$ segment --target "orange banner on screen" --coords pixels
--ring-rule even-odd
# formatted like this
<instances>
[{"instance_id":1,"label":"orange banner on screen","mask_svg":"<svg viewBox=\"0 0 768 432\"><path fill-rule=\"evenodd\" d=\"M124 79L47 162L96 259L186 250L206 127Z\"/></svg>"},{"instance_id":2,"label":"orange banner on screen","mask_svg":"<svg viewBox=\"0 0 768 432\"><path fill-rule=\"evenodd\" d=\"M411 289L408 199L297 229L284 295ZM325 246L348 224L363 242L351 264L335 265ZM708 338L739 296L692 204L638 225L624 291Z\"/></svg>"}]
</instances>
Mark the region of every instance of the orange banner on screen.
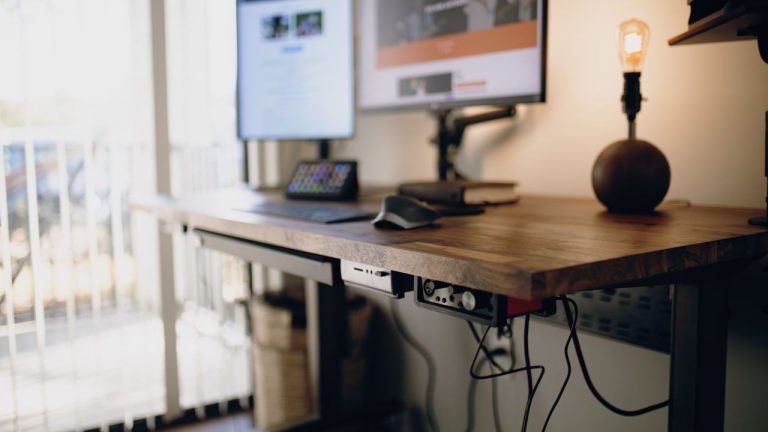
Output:
<instances>
[{"instance_id":1,"label":"orange banner on screen","mask_svg":"<svg viewBox=\"0 0 768 432\"><path fill-rule=\"evenodd\" d=\"M384 68L475 55L526 48L531 48L537 46L537 22L532 20L527 22L510 24L490 29L461 34L438 37L411 43L382 48L378 50L377 59L377 68Z\"/></svg>"}]
</instances>

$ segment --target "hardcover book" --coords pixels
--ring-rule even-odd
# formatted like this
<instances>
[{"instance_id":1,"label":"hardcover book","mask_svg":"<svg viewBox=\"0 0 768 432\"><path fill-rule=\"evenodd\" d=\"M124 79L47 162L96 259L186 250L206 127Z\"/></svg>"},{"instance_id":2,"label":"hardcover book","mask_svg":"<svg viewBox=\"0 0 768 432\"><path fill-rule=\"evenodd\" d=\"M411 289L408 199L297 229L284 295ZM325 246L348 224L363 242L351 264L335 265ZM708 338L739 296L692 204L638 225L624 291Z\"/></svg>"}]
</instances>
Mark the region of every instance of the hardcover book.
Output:
<instances>
[{"instance_id":1,"label":"hardcover book","mask_svg":"<svg viewBox=\"0 0 768 432\"><path fill-rule=\"evenodd\" d=\"M429 203L451 205L476 205L510 203L517 201L518 197L517 190L517 184L513 182L487 182L465 181L418 182L402 184L398 189L399 194L412 197Z\"/></svg>"}]
</instances>

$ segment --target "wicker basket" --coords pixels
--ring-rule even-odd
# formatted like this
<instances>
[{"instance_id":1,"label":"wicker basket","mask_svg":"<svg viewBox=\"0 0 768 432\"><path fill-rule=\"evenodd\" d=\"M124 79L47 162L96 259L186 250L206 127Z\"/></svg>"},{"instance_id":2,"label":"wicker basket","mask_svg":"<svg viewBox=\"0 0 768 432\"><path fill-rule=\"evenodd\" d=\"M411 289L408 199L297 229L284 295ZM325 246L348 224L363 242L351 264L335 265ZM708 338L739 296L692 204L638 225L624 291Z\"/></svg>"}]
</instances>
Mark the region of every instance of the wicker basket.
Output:
<instances>
[{"instance_id":1,"label":"wicker basket","mask_svg":"<svg viewBox=\"0 0 768 432\"><path fill-rule=\"evenodd\" d=\"M254 378L255 416L257 428L272 429L310 417L316 410L310 382L307 345L306 318L304 304L293 299L282 297L259 298L252 302ZM372 309L370 303L355 297L348 302L348 354L342 365L342 408L351 409L359 406L363 400L366 362L364 346Z\"/></svg>"}]
</instances>

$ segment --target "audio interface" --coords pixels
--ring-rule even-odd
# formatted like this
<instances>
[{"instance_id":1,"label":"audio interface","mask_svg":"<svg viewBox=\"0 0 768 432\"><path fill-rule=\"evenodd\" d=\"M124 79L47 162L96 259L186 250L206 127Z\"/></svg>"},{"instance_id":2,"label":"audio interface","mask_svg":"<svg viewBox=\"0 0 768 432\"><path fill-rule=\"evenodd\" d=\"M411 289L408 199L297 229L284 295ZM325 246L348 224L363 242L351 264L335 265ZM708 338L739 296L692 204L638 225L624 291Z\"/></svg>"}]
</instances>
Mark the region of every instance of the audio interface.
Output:
<instances>
[{"instance_id":1,"label":"audio interface","mask_svg":"<svg viewBox=\"0 0 768 432\"><path fill-rule=\"evenodd\" d=\"M555 302L551 299L530 301L511 298L503 295L483 291L439 281L417 277L415 285L416 293L414 297L416 304L421 307L451 315L459 318L493 326L503 325L509 318L529 314L535 314L541 316L547 316L555 313Z\"/></svg>"}]
</instances>

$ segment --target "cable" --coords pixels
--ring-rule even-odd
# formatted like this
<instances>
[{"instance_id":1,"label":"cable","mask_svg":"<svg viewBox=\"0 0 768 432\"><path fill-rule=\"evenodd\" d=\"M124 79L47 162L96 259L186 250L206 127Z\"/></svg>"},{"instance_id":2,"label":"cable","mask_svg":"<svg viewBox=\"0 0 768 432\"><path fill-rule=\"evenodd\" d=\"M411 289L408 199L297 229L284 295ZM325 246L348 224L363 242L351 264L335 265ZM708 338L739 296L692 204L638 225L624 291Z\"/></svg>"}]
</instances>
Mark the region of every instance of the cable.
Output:
<instances>
[{"instance_id":1,"label":"cable","mask_svg":"<svg viewBox=\"0 0 768 432\"><path fill-rule=\"evenodd\" d=\"M571 301L576 309L575 318L571 324L569 330L569 334L564 348L564 352L567 368L567 372L565 378L556 398L546 418L542 431L545 432L552 416L563 394L570 379L572 371L572 368L568 351L571 342L574 336L576 324L578 321L578 310L574 300L572 300L563 295L559 297L563 304L564 308L568 309L569 307L568 303Z\"/></svg>"},{"instance_id":2,"label":"cable","mask_svg":"<svg viewBox=\"0 0 768 432\"><path fill-rule=\"evenodd\" d=\"M496 432L502 432L501 424L498 407L498 399L497 378L491 379L492 386L491 390L492 408L494 423ZM495 360L496 354L506 354L506 352L500 349L494 350L491 354L483 343L482 348L487 360L492 363L490 372L492 373L495 366L500 372L504 370ZM478 333L471 322L467 320L467 323L473 336L478 343L480 342ZM476 383L476 380L472 380L472 383ZM481 369L482 365L479 366Z\"/></svg>"},{"instance_id":3,"label":"cable","mask_svg":"<svg viewBox=\"0 0 768 432\"><path fill-rule=\"evenodd\" d=\"M487 327L482 336L474 355L470 368L470 376L473 378L478 380L491 379L498 377L521 372L526 371L527 367L517 368L512 368L500 372L487 375L480 375L475 372L477 359L481 350L483 344L491 327ZM535 366L531 366L530 369L537 370L545 368L539 364Z\"/></svg>"},{"instance_id":4,"label":"cable","mask_svg":"<svg viewBox=\"0 0 768 432\"><path fill-rule=\"evenodd\" d=\"M491 391L492 401L492 408L494 424L496 432L502 432L502 427L498 403L498 390L497 379L492 379L491 382L492 387Z\"/></svg>"},{"instance_id":5,"label":"cable","mask_svg":"<svg viewBox=\"0 0 768 432\"><path fill-rule=\"evenodd\" d=\"M515 373L531 370L539 370L540 374L535 381L531 391L528 396L525 411L523 422L523 431L527 431L527 420L532 404L533 398L545 373L545 368L541 365L536 365L532 366L528 363L525 367L519 368L512 367L508 370L497 373L492 373L488 375L478 375L475 371L475 365L479 354L489 331L492 327L488 326L484 332L476 350L470 367L470 374L473 378L478 380L483 379L491 379Z\"/></svg>"},{"instance_id":6,"label":"cable","mask_svg":"<svg viewBox=\"0 0 768 432\"><path fill-rule=\"evenodd\" d=\"M512 369L514 366L515 360L513 352L513 340L509 332L510 344L510 352L500 348L495 349L491 352L481 343L481 348L486 357L477 365L480 370L486 360L492 363L491 372L493 372L493 366L501 372L505 370L495 361L495 356L509 355ZM501 421L498 403L498 393L497 378L491 379L492 385L491 391L492 403L492 409L495 428L497 432L502 431ZM474 427L474 407L472 404L472 408L468 410L468 432ZM477 343L481 342L479 334L471 322L467 321L468 326L473 336ZM474 394L474 387L477 381L473 379L470 384L470 389ZM473 394L467 404L471 404L474 398ZM469 422L470 412L472 417L471 422Z\"/></svg>"},{"instance_id":7,"label":"cable","mask_svg":"<svg viewBox=\"0 0 768 432\"><path fill-rule=\"evenodd\" d=\"M435 361L429 352L417 341L413 338L411 334L407 332L402 322L398 309L395 304L396 300L392 298L391 307L392 315L395 326L400 335L424 360L427 366L428 372L427 385L425 401L425 409L427 418L427 422L430 428L434 432L439 432L435 419L434 410L434 400L436 373Z\"/></svg>"},{"instance_id":8,"label":"cable","mask_svg":"<svg viewBox=\"0 0 768 432\"><path fill-rule=\"evenodd\" d=\"M485 346L481 344L481 348L487 360L500 371L505 370L498 364ZM480 337L472 323L470 321L466 321L474 338L477 343L480 343Z\"/></svg>"},{"instance_id":9,"label":"cable","mask_svg":"<svg viewBox=\"0 0 768 432\"><path fill-rule=\"evenodd\" d=\"M475 406L474 402L476 390L477 383L478 381L474 379L470 381L467 397L467 425L465 431L468 432L472 432L474 429L475 417ZM487 358L481 358L478 367L481 368L487 362Z\"/></svg>"},{"instance_id":10,"label":"cable","mask_svg":"<svg viewBox=\"0 0 768 432\"><path fill-rule=\"evenodd\" d=\"M632 410L627 410L619 408L607 401L598 391L591 380L580 344L577 331L573 331L573 342L580 368L584 377L586 383L593 396L607 409L619 415L631 417L642 415L665 407L669 405L669 400L657 403L643 408ZM565 308L565 313L569 326L573 326L576 322L573 317L570 308ZM578 315L578 307L575 301L571 300L576 312Z\"/></svg>"},{"instance_id":11,"label":"cable","mask_svg":"<svg viewBox=\"0 0 768 432\"><path fill-rule=\"evenodd\" d=\"M532 386L532 367L530 361L529 332L530 326L530 314L525 315L524 328L524 358L528 384L528 396L524 413L523 418L522 431L525 432L527 431L528 420L534 396L539 383L543 377L544 370L542 365L542 372L537 381L536 386Z\"/></svg>"},{"instance_id":12,"label":"cable","mask_svg":"<svg viewBox=\"0 0 768 432\"><path fill-rule=\"evenodd\" d=\"M467 393L467 423L466 432L472 432L475 428L475 394L477 391L477 386L478 380L473 380L469 382L469 390ZM495 357L510 354L502 348L497 348L490 352L490 357L486 358L481 358L477 364L477 368L480 369L485 365L489 358L493 358ZM501 418L498 414L498 401L494 400L494 420L497 424L497 430L501 430L501 421L496 418ZM495 382L496 378L490 381ZM498 394L494 396L498 399Z\"/></svg>"},{"instance_id":13,"label":"cable","mask_svg":"<svg viewBox=\"0 0 768 432\"><path fill-rule=\"evenodd\" d=\"M512 368L516 365L517 361L514 348L514 336L512 323L512 319L509 319L505 328L506 328L508 332L505 336L509 339L509 350L511 365Z\"/></svg>"},{"instance_id":14,"label":"cable","mask_svg":"<svg viewBox=\"0 0 768 432\"><path fill-rule=\"evenodd\" d=\"M525 315L524 328L524 358L526 367L530 366L529 336L530 314ZM533 389L532 386L532 374L529 368L526 372L527 378L529 396Z\"/></svg>"}]
</instances>

